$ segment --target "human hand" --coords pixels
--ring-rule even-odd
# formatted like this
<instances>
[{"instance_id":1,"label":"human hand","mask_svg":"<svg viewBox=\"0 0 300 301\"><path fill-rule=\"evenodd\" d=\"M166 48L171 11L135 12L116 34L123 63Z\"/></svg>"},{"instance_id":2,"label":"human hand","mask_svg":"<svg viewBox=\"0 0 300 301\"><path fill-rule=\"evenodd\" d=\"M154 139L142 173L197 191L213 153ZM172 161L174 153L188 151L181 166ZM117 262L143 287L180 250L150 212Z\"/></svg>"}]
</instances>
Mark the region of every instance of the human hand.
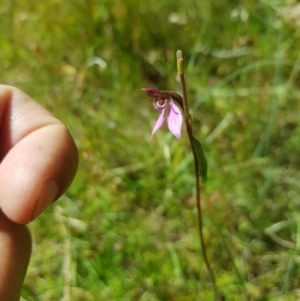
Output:
<instances>
[{"instance_id":1,"label":"human hand","mask_svg":"<svg viewBox=\"0 0 300 301\"><path fill-rule=\"evenodd\" d=\"M71 183L76 173L78 162L78 155L76 146L67 128L56 118L43 107L21 91L13 87L0 85L0 209L0 300L11 301L19 301L21 289L29 262L31 251L31 238L29 230L25 225L37 217L54 201L58 199Z\"/></svg>"}]
</instances>

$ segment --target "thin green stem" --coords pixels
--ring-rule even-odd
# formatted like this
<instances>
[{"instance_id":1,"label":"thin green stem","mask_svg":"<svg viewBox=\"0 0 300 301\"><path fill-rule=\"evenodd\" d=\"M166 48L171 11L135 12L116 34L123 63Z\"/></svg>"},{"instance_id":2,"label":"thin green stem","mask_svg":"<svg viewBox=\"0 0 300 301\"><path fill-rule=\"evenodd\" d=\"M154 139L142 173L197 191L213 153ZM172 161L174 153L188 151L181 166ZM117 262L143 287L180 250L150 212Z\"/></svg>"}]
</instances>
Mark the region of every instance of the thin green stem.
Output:
<instances>
[{"instance_id":1,"label":"thin green stem","mask_svg":"<svg viewBox=\"0 0 300 301\"><path fill-rule=\"evenodd\" d=\"M193 134L189 109L187 98L186 86L185 81L183 63L183 58L182 53L179 49L177 52L177 64L178 74L179 74L182 93L183 103L183 112L185 124L192 151L194 162L195 179L196 195L196 203L198 218L198 224L199 236L203 257L205 264L210 275L211 281L213 285L215 296L215 301L219 300L219 296L214 274L209 262L205 245L203 231L203 221L201 203L201 189L199 173L199 160L197 155L197 151L193 142Z\"/></svg>"}]
</instances>

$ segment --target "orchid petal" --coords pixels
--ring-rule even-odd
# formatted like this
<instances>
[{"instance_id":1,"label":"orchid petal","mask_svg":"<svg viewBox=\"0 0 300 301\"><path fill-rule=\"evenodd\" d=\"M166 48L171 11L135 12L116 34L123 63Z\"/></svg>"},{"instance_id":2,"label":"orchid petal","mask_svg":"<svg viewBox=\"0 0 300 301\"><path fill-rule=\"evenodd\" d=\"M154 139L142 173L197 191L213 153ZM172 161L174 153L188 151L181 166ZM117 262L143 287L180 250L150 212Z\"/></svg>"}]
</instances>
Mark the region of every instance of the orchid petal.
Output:
<instances>
[{"instance_id":1,"label":"orchid petal","mask_svg":"<svg viewBox=\"0 0 300 301\"><path fill-rule=\"evenodd\" d=\"M183 119L182 114L180 110L175 103L172 102L174 101L170 101L170 108L169 113L167 119L168 126L171 133L178 139L182 138L181 137L181 130Z\"/></svg>"},{"instance_id":2,"label":"orchid petal","mask_svg":"<svg viewBox=\"0 0 300 301\"><path fill-rule=\"evenodd\" d=\"M151 134L151 137L153 137L153 136L162 125L164 121L165 116L165 112L166 108L164 107L162 110L162 111L156 122L156 124L155 124Z\"/></svg>"},{"instance_id":3,"label":"orchid petal","mask_svg":"<svg viewBox=\"0 0 300 301\"><path fill-rule=\"evenodd\" d=\"M161 93L157 88L142 88L142 90L146 92L149 97L158 98L160 97Z\"/></svg>"}]
</instances>

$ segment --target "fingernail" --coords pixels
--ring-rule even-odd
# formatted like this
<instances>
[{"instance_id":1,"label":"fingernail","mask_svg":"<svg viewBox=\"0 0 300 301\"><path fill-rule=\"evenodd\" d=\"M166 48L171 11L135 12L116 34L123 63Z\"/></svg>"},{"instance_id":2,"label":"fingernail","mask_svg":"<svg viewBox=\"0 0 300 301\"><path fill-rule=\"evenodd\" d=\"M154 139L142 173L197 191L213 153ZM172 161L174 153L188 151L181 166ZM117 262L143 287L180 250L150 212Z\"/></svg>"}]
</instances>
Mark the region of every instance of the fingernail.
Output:
<instances>
[{"instance_id":1,"label":"fingernail","mask_svg":"<svg viewBox=\"0 0 300 301\"><path fill-rule=\"evenodd\" d=\"M54 180L50 179L47 179L44 186L44 190L43 190L39 200L38 200L35 208L34 211L32 220L34 219L42 213L54 200L57 195L59 188L57 184Z\"/></svg>"}]
</instances>

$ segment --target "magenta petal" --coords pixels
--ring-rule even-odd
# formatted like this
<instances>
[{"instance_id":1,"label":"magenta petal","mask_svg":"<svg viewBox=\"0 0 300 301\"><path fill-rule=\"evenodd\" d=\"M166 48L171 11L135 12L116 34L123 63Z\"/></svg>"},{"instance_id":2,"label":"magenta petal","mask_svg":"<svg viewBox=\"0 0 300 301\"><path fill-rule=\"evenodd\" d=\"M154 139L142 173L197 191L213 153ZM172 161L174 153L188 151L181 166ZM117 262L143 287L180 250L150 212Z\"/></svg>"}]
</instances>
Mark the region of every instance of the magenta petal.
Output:
<instances>
[{"instance_id":1,"label":"magenta petal","mask_svg":"<svg viewBox=\"0 0 300 301\"><path fill-rule=\"evenodd\" d=\"M163 108L161 113L156 122L156 124L155 124L151 134L151 137L153 137L153 136L162 125L164 120L164 117L166 108Z\"/></svg>"},{"instance_id":2,"label":"magenta petal","mask_svg":"<svg viewBox=\"0 0 300 301\"><path fill-rule=\"evenodd\" d=\"M142 88L142 90L146 92L149 97L158 98L160 97L161 93L157 88Z\"/></svg>"},{"instance_id":3,"label":"magenta petal","mask_svg":"<svg viewBox=\"0 0 300 301\"><path fill-rule=\"evenodd\" d=\"M170 108L169 113L167 119L169 129L172 134L178 139L182 138L181 137L181 130L183 119L182 114L180 110L173 102L174 101L170 101Z\"/></svg>"}]
</instances>

